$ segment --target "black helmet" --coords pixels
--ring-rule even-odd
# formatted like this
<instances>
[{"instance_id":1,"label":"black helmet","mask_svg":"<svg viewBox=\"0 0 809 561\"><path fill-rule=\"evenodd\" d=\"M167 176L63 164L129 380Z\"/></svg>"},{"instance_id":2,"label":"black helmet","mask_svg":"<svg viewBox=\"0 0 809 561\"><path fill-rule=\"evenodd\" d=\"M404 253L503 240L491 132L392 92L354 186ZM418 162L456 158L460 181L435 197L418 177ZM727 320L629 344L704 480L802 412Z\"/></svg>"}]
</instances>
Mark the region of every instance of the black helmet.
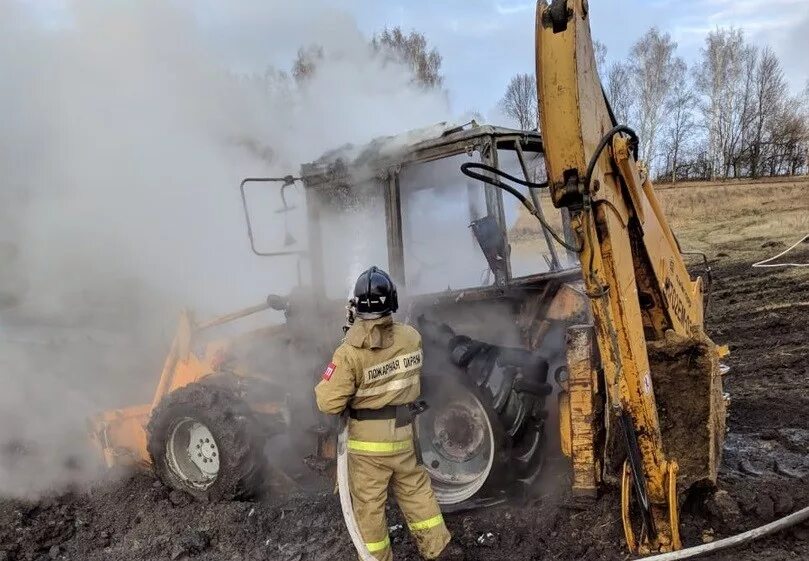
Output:
<instances>
[{"instance_id":1,"label":"black helmet","mask_svg":"<svg viewBox=\"0 0 809 561\"><path fill-rule=\"evenodd\" d=\"M395 312L398 308L397 290L393 281L387 273L375 266L373 266L361 274L356 281L354 292L354 302L357 312L361 314L378 314L385 315Z\"/></svg>"}]
</instances>

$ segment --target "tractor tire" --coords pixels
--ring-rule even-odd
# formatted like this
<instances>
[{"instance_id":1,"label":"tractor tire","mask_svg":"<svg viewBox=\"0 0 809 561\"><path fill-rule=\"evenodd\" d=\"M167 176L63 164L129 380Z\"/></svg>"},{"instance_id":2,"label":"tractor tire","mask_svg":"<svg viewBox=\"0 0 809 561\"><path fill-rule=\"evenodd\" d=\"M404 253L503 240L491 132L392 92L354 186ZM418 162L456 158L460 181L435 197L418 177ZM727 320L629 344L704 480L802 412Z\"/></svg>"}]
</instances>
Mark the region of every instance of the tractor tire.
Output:
<instances>
[{"instance_id":1,"label":"tractor tire","mask_svg":"<svg viewBox=\"0 0 809 561\"><path fill-rule=\"evenodd\" d=\"M470 499L492 494L507 472L509 453L509 443L499 421L486 396L476 387L454 371L445 376L423 376L422 381L422 396L429 405L428 410L417 418L419 442L426 470L431 479L433 490L439 503L445 511L464 508Z\"/></svg>"},{"instance_id":2,"label":"tractor tire","mask_svg":"<svg viewBox=\"0 0 809 561\"><path fill-rule=\"evenodd\" d=\"M479 502L503 496L511 491L522 495L538 476L544 463L546 438L545 425L547 414L545 402L552 389L547 380L549 364L543 356L522 349L498 347L453 334L452 338L433 348L422 374L422 396L431 407L417 418L418 436L425 467L431 479L438 502L444 507L462 508L471 500ZM441 347L451 350L447 355L441 352Z\"/></svg>"},{"instance_id":3,"label":"tractor tire","mask_svg":"<svg viewBox=\"0 0 809 561\"><path fill-rule=\"evenodd\" d=\"M199 500L212 501L253 498L263 489L267 464L264 455L265 436L247 404L229 389L205 383L194 383L167 394L153 411L147 427L147 447L156 476L168 487L185 492Z\"/></svg>"}]
</instances>

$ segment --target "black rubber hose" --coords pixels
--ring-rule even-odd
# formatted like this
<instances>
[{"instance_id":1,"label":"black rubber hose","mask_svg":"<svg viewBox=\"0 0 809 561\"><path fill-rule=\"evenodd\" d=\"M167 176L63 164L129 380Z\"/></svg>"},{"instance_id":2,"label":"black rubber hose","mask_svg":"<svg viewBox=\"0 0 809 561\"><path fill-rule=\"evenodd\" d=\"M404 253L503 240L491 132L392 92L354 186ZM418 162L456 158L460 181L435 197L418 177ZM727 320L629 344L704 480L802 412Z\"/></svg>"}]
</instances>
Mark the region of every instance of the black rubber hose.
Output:
<instances>
[{"instance_id":1,"label":"black rubber hose","mask_svg":"<svg viewBox=\"0 0 809 561\"><path fill-rule=\"evenodd\" d=\"M569 244L561 237L536 209L531 201L518 190L511 186L491 177L472 171L474 169L482 170L529 188L548 188L548 182L536 183L517 178L495 167L475 162L467 162L460 166L461 172L469 177L501 189L516 197L529 212L538 219L541 224L562 247L572 252L579 253L583 251L583 243L577 247Z\"/></svg>"},{"instance_id":2,"label":"black rubber hose","mask_svg":"<svg viewBox=\"0 0 809 561\"><path fill-rule=\"evenodd\" d=\"M521 185L531 188L544 188L548 187L548 182L536 183L517 178L495 167L480 163L474 162L468 162L461 165L461 172L471 178L476 179L504 190L516 197L532 214L535 210L532 203L518 190L504 183L502 183L488 176L472 171L474 169L479 169Z\"/></svg>"},{"instance_id":3,"label":"black rubber hose","mask_svg":"<svg viewBox=\"0 0 809 561\"><path fill-rule=\"evenodd\" d=\"M623 132L630 136L635 157L637 158L637 149L638 137L634 130L626 125L617 125L611 129L602 137L590 159L586 171L584 183L584 192L589 194L591 190L592 175L596 164L599 158L604 150L615 135ZM589 267L589 271L592 275L595 250L590 251Z\"/></svg>"},{"instance_id":4,"label":"black rubber hose","mask_svg":"<svg viewBox=\"0 0 809 561\"><path fill-rule=\"evenodd\" d=\"M615 135L623 132L629 135L632 142L634 154L637 160L637 149L638 137L634 130L626 125L617 125L608 131L599 142L588 164L585 179L584 187L586 193L590 193L590 188L593 172L598 159L605 148Z\"/></svg>"}]
</instances>

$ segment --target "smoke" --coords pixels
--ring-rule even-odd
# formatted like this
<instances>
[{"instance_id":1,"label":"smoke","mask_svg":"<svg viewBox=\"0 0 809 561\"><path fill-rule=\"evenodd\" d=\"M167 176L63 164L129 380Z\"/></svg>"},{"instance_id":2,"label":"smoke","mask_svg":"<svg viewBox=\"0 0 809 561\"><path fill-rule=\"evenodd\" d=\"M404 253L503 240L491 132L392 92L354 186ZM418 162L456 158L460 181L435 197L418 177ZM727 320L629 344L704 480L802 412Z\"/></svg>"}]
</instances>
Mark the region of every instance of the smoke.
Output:
<instances>
[{"instance_id":1,"label":"smoke","mask_svg":"<svg viewBox=\"0 0 809 561\"><path fill-rule=\"evenodd\" d=\"M5 118L0 134L0 423L0 447L11 455L0 463L0 493L27 494L94 475L85 465L91 452L85 449L84 417L101 409L150 400L179 308L194 307L203 316L261 302L268 292L287 293L297 282L295 258L260 260L249 251L237 187L242 177L298 173L298 166L345 142L359 143L448 118L446 95L413 87L408 69L375 57L351 17L320 2L254 1L203 6L189 2L84 0L50 5L0 0L0 102ZM314 76L300 86L283 74L299 45L323 44L325 56ZM277 192L266 189L251 201L272 206L257 215L257 220L273 222L258 233L266 249L283 249ZM287 218L302 250L306 245L300 192L289 195L298 208Z\"/></svg>"}]
</instances>

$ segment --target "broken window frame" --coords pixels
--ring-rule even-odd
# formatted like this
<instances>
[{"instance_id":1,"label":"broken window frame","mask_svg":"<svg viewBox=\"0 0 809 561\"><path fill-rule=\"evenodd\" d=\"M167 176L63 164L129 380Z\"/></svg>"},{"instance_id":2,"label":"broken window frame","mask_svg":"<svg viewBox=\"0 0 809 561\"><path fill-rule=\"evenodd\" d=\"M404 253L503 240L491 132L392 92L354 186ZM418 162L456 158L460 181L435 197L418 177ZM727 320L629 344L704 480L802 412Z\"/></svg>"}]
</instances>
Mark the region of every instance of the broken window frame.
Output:
<instances>
[{"instance_id":1,"label":"broken window frame","mask_svg":"<svg viewBox=\"0 0 809 561\"><path fill-rule=\"evenodd\" d=\"M541 137L534 131L505 131L484 125L477 134L469 134L468 129L458 133L461 138L454 139L455 133L429 141L385 162L381 161L371 169L366 166L365 174L375 175L384 196L384 200L388 262L377 264L386 268L399 285L403 293L407 293L402 225L402 205L399 175L404 166L422 164L463 154L479 153L481 163L496 167L498 163L497 150L502 149L540 153L544 151ZM304 165L302 169L303 181L306 195L310 246L309 255L313 288L320 294L326 294L325 285L326 274L323 255L324 248L318 207L323 201L323 191L349 187L362 182L354 175L355 169L350 170L339 161L325 166L322 162ZM511 256L504 273L496 272L494 285L458 290L467 291L495 289L501 290L514 286L522 286L534 280L566 272L577 266L568 258L568 266L560 265L552 270L514 278L511 272ZM502 190L489 185L481 185L485 195L487 213L496 219L504 236L508 239ZM570 240L569 221L562 213L564 236Z\"/></svg>"}]
</instances>

